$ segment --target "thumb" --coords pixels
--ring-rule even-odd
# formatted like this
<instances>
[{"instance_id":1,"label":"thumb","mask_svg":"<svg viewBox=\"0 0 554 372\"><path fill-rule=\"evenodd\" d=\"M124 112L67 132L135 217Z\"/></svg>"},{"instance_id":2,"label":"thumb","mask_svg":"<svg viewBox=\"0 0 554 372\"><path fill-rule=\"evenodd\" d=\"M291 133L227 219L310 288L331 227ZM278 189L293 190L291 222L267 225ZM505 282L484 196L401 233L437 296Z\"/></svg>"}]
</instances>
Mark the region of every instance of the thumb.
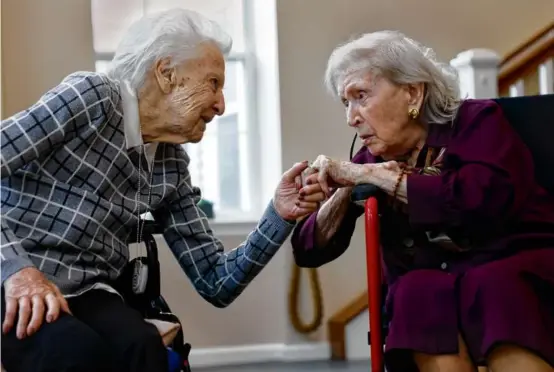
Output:
<instances>
[{"instance_id":1,"label":"thumb","mask_svg":"<svg viewBox=\"0 0 554 372\"><path fill-rule=\"evenodd\" d=\"M72 313L67 302L67 301L57 286L54 286L54 289L57 296L59 300L61 309L65 312L71 315L72 315Z\"/></svg>"},{"instance_id":2,"label":"thumb","mask_svg":"<svg viewBox=\"0 0 554 372\"><path fill-rule=\"evenodd\" d=\"M295 163L290 169L285 172L282 178L283 181L292 182L294 182L296 177L300 175L307 168L308 168L309 163L308 161L304 161L300 163Z\"/></svg>"},{"instance_id":3,"label":"thumb","mask_svg":"<svg viewBox=\"0 0 554 372\"><path fill-rule=\"evenodd\" d=\"M62 310L68 314L72 315L72 313L70 309L66 299L62 297L60 299L60 306Z\"/></svg>"}]
</instances>

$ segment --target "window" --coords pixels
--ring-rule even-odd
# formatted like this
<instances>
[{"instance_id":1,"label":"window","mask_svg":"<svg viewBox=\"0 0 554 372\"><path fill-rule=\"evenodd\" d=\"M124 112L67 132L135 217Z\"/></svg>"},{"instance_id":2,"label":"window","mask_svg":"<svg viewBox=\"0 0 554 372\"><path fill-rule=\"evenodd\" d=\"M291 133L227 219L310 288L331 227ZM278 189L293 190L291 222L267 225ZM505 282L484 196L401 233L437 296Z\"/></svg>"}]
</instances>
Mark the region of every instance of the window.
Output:
<instances>
[{"instance_id":1,"label":"window","mask_svg":"<svg viewBox=\"0 0 554 372\"><path fill-rule=\"evenodd\" d=\"M201 188L203 197L214 204L217 219L230 221L255 219L260 209L256 184L259 180L256 162L256 137L257 129L253 124L255 112L255 88L253 51L248 48L251 43L248 38L248 13L245 0L92 0L92 18L94 45L97 71L101 72L106 70L122 35L132 22L145 14L176 7L181 7L194 10L219 23L233 38L233 50L226 60L226 81L224 91L226 102L226 112L208 125L204 138L200 143L184 145L191 159L189 168L193 184Z\"/></svg>"}]
</instances>

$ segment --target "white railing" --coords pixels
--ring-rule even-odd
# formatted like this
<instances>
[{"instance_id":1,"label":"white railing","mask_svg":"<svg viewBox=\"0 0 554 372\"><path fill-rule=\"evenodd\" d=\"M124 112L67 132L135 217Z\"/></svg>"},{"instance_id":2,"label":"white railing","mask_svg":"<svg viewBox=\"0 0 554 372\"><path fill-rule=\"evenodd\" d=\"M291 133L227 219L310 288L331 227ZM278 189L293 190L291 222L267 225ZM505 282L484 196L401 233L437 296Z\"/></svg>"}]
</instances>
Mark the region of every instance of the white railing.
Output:
<instances>
[{"instance_id":1,"label":"white railing","mask_svg":"<svg viewBox=\"0 0 554 372\"><path fill-rule=\"evenodd\" d=\"M539 86L540 94L550 94L554 93L554 58L550 58L539 66L538 72L539 76Z\"/></svg>"},{"instance_id":2,"label":"white railing","mask_svg":"<svg viewBox=\"0 0 554 372\"><path fill-rule=\"evenodd\" d=\"M498 87L500 56L494 51L487 49L470 49L459 54L449 63L458 70L462 97L467 98L494 98L499 96ZM535 71L538 75L539 89L539 94L550 94L554 93L554 60L551 56L541 63ZM521 96L526 94L525 89L524 76L510 85L509 90L509 97Z\"/></svg>"}]
</instances>

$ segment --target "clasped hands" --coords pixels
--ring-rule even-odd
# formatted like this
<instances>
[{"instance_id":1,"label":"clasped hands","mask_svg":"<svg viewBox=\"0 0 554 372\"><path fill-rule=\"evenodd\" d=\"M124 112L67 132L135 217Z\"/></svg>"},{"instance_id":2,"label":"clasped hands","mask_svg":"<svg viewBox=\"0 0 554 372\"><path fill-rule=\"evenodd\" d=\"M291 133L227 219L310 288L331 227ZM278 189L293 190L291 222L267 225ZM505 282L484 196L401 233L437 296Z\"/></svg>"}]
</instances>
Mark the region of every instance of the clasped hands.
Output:
<instances>
[{"instance_id":1,"label":"clasped hands","mask_svg":"<svg viewBox=\"0 0 554 372\"><path fill-rule=\"evenodd\" d=\"M289 182L289 188L288 195L294 198L294 211L290 215L291 219L297 219L305 215L316 211L319 207L320 203L331 197L338 188L353 186L366 183L372 183L379 187L379 172L384 170L396 172L400 171L400 165L395 161L371 164L357 164L347 161L343 161L332 159L324 155L319 155L313 163L303 162L294 167L294 182ZM288 180L292 180L291 176Z\"/></svg>"},{"instance_id":2,"label":"clasped hands","mask_svg":"<svg viewBox=\"0 0 554 372\"><path fill-rule=\"evenodd\" d=\"M397 172L401 170L400 164L395 161L389 161L381 163L362 164L358 164L347 161L343 161L332 159L324 155L319 155L313 163L303 172L304 178L304 182L309 185L317 184L319 187L312 188L305 190L320 196L317 192L323 192L326 197L330 197L338 188L352 186L367 183L374 183L375 177L380 170L387 170Z\"/></svg>"},{"instance_id":3,"label":"clasped hands","mask_svg":"<svg viewBox=\"0 0 554 372\"><path fill-rule=\"evenodd\" d=\"M372 183L372 176L378 168L393 170L399 166L395 161L377 164L356 164L346 161L340 161L332 159L324 155L319 155L311 165L307 161L296 164L284 174L275 192L273 203L278 214L287 221L295 221L316 211L319 207L320 203L331 197L335 190L342 187L351 186L364 183Z\"/></svg>"}]
</instances>

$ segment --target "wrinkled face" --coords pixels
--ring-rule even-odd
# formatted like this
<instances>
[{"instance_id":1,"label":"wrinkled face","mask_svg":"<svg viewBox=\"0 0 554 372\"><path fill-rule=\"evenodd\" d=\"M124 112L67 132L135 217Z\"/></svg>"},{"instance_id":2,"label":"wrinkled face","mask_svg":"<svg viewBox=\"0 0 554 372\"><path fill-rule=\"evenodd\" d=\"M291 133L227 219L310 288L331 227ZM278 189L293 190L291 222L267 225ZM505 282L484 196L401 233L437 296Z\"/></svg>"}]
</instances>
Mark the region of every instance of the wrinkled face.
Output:
<instances>
[{"instance_id":1,"label":"wrinkled face","mask_svg":"<svg viewBox=\"0 0 554 372\"><path fill-rule=\"evenodd\" d=\"M374 156L380 156L386 159L393 159L405 154L416 146L422 135L422 125L415 121L410 119L408 113L410 109L415 108L420 109L423 95L423 85L409 86L396 85L381 77L375 77L370 73L355 73L346 76L340 83L338 87L338 93L345 107L347 123L356 130L363 143Z\"/></svg>"},{"instance_id":2,"label":"wrinkled face","mask_svg":"<svg viewBox=\"0 0 554 372\"><path fill-rule=\"evenodd\" d=\"M146 141L173 143L199 142L202 138L206 129L206 125L217 115L223 115L225 108L223 89L225 78L225 65L224 56L216 45L211 43L207 43L199 47L199 53L197 58L187 60L183 63L175 67L170 67L169 61L163 60L158 62L155 71L155 78L162 94L158 97L155 103L158 113L154 124L150 126L148 131L143 129L143 136Z\"/></svg>"}]
</instances>

